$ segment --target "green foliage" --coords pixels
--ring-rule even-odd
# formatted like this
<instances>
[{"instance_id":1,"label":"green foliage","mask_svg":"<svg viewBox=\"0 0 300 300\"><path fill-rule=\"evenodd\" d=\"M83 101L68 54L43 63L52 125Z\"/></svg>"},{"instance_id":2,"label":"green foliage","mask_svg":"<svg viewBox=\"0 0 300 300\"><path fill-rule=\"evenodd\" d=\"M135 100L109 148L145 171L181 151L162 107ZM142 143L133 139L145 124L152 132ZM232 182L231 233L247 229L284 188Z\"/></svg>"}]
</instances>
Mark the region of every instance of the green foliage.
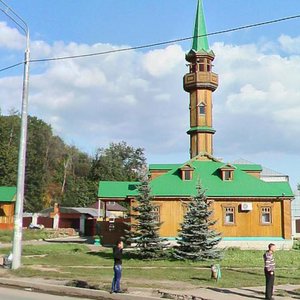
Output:
<instances>
[{"instance_id":1,"label":"green foliage","mask_svg":"<svg viewBox=\"0 0 300 300\"><path fill-rule=\"evenodd\" d=\"M122 181L134 181L139 180L141 173L145 168L146 160L144 154L144 150L141 148L135 148L128 145L124 142L118 143L111 143L107 149L99 148L94 159L93 159L91 171L91 175L92 180L101 181L101 180Z\"/></svg>"},{"instance_id":2,"label":"green foliage","mask_svg":"<svg viewBox=\"0 0 300 300\"><path fill-rule=\"evenodd\" d=\"M18 115L8 116L4 116L0 115L0 185L12 186L16 185L17 177L17 168L18 150L19 130L20 124Z\"/></svg>"},{"instance_id":3,"label":"green foliage","mask_svg":"<svg viewBox=\"0 0 300 300\"><path fill-rule=\"evenodd\" d=\"M165 240L159 237L159 233L158 232L161 224L156 220L156 216L154 207L152 203L151 190L149 184L149 180L147 179L142 181L138 188L139 194L137 198L137 205L133 207L134 214L131 217L135 220L130 224L131 230L126 233L125 239L125 243L135 245L135 252L136 256L142 259L151 259L161 257L163 253L164 244L163 243Z\"/></svg>"},{"instance_id":4,"label":"green foliage","mask_svg":"<svg viewBox=\"0 0 300 300\"><path fill-rule=\"evenodd\" d=\"M195 261L220 258L221 252L216 247L221 239L219 233L215 232L211 227L217 222L212 219L212 215L211 204L208 200L203 189L199 185L197 188L198 194L190 201L187 212L181 225L181 229L177 240L178 246L175 247L174 256L177 259L185 259Z\"/></svg>"},{"instance_id":5,"label":"green foliage","mask_svg":"<svg viewBox=\"0 0 300 300\"><path fill-rule=\"evenodd\" d=\"M28 116L28 123L27 151L26 162L25 193L24 210L30 212L37 212L52 205L57 202L64 206L74 207L77 206L83 207L88 206L96 201L98 184L99 180L136 180L145 165L145 160L143 149L139 148L136 149L123 142L115 144L113 143L106 149L100 148L97 152L94 158L72 146L67 145L60 137L53 135L52 128L42 120L35 117ZM8 116L0 115L0 186L16 186L17 182L17 173L20 121L20 116L15 112Z\"/></svg>"},{"instance_id":6,"label":"green foliage","mask_svg":"<svg viewBox=\"0 0 300 300\"><path fill-rule=\"evenodd\" d=\"M293 245L293 249L296 250L300 250L300 241L299 240L295 240Z\"/></svg>"}]
</instances>

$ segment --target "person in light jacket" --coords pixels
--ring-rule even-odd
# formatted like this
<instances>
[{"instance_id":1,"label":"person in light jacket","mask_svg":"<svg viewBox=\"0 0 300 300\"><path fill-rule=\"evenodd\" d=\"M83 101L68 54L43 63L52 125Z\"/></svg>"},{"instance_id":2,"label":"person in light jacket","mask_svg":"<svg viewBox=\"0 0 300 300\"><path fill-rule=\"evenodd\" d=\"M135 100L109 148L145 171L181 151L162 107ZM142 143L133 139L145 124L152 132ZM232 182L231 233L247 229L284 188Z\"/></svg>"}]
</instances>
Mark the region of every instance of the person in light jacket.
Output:
<instances>
[{"instance_id":1,"label":"person in light jacket","mask_svg":"<svg viewBox=\"0 0 300 300\"><path fill-rule=\"evenodd\" d=\"M275 261L274 257L275 247L276 249L275 244L272 243L268 245L268 250L264 253L263 257L264 261L264 270L266 282L265 295L265 299L270 300L272 300L274 283L275 277Z\"/></svg>"}]
</instances>

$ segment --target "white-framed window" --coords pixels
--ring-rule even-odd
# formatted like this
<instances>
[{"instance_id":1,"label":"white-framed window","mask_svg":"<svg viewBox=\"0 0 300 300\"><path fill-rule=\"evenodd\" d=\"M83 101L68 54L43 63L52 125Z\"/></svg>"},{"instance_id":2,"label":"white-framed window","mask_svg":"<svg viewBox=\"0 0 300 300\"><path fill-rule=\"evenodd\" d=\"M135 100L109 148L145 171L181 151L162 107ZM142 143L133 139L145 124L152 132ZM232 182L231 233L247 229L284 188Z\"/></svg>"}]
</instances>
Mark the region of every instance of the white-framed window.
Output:
<instances>
[{"instance_id":1,"label":"white-framed window","mask_svg":"<svg viewBox=\"0 0 300 300\"><path fill-rule=\"evenodd\" d=\"M153 208L154 220L159 223L160 223L160 206L154 206Z\"/></svg>"},{"instance_id":2,"label":"white-framed window","mask_svg":"<svg viewBox=\"0 0 300 300\"><path fill-rule=\"evenodd\" d=\"M271 207L261 207L261 223L264 224L271 224L272 222L272 211Z\"/></svg>"},{"instance_id":3,"label":"white-framed window","mask_svg":"<svg viewBox=\"0 0 300 300\"><path fill-rule=\"evenodd\" d=\"M231 225L235 224L235 207L224 207L224 224L227 225Z\"/></svg>"}]
</instances>

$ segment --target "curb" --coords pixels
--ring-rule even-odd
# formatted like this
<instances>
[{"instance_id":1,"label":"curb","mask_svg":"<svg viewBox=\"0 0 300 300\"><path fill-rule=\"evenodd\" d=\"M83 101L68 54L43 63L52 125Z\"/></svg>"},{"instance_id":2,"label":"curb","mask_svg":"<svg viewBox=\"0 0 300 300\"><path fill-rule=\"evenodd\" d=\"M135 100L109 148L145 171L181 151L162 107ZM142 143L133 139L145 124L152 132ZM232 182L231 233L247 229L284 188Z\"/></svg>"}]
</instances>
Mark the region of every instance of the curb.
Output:
<instances>
[{"instance_id":1,"label":"curb","mask_svg":"<svg viewBox=\"0 0 300 300\"><path fill-rule=\"evenodd\" d=\"M129 294L111 294L105 291L80 288L57 285L39 282L30 282L27 280L17 279L13 279L0 277L0 286L10 287L15 288L29 289L33 291L51 294L66 296L81 297L85 297L90 299L107 300L132 300L136 299L137 300L141 299L146 300L161 299L161 298L145 296L140 296Z\"/></svg>"}]
</instances>

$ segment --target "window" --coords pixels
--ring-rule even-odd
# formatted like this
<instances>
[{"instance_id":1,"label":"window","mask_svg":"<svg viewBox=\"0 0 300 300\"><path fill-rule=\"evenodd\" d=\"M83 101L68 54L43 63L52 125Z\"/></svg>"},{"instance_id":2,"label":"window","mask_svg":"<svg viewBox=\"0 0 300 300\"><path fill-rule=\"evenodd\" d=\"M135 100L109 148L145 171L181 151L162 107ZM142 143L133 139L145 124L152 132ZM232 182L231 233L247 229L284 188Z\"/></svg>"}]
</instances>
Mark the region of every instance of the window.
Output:
<instances>
[{"instance_id":1,"label":"window","mask_svg":"<svg viewBox=\"0 0 300 300\"><path fill-rule=\"evenodd\" d=\"M188 165L187 165L181 168L181 179L184 180L192 180L193 176L193 171L194 169Z\"/></svg>"},{"instance_id":2,"label":"window","mask_svg":"<svg viewBox=\"0 0 300 300\"><path fill-rule=\"evenodd\" d=\"M224 224L230 225L235 224L235 208L233 207L225 207L224 210L225 215L224 218Z\"/></svg>"},{"instance_id":3,"label":"window","mask_svg":"<svg viewBox=\"0 0 300 300\"><path fill-rule=\"evenodd\" d=\"M199 106L199 111L200 115L205 115L206 111L205 107L206 109L205 104L201 103Z\"/></svg>"},{"instance_id":4,"label":"window","mask_svg":"<svg viewBox=\"0 0 300 300\"><path fill-rule=\"evenodd\" d=\"M210 61L207 65L207 72L211 72L211 66Z\"/></svg>"},{"instance_id":5,"label":"window","mask_svg":"<svg viewBox=\"0 0 300 300\"><path fill-rule=\"evenodd\" d=\"M271 207L262 207L261 210L261 223L264 224L271 224L272 221L271 216Z\"/></svg>"},{"instance_id":6,"label":"window","mask_svg":"<svg viewBox=\"0 0 300 300\"><path fill-rule=\"evenodd\" d=\"M223 180L232 180L232 171L230 170L224 170L223 173Z\"/></svg>"},{"instance_id":7,"label":"window","mask_svg":"<svg viewBox=\"0 0 300 300\"><path fill-rule=\"evenodd\" d=\"M191 180L192 178L191 170L185 170L184 173L184 179L187 180Z\"/></svg>"},{"instance_id":8,"label":"window","mask_svg":"<svg viewBox=\"0 0 300 300\"><path fill-rule=\"evenodd\" d=\"M154 221L160 223L160 206L155 206L153 207Z\"/></svg>"},{"instance_id":9,"label":"window","mask_svg":"<svg viewBox=\"0 0 300 300\"><path fill-rule=\"evenodd\" d=\"M221 174L220 174L223 181L231 181L233 180L235 167L229 164L227 164L220 168L220 170Z\"/></svg>"},{"instance_id":10,"label":"window","mask_svg":"<svg viewBox=\"0 0 300 300\"><path fill-rule=\"evenodd\" d=\"M197 65L195 64L190 64L190 73L195 73L197 70Z\"/></svg>"},{"instance_id":11,"label":"window","mask_svg":"<svg viewBox=\"0 0 300 300\"><path fill-rule=\"evenodd\" d=\"M197 62L199 67L198 68L200 72L204 72L205 70L205 62L204 58L201 58L197 59Z\"/></svg>"}]
</instances>

